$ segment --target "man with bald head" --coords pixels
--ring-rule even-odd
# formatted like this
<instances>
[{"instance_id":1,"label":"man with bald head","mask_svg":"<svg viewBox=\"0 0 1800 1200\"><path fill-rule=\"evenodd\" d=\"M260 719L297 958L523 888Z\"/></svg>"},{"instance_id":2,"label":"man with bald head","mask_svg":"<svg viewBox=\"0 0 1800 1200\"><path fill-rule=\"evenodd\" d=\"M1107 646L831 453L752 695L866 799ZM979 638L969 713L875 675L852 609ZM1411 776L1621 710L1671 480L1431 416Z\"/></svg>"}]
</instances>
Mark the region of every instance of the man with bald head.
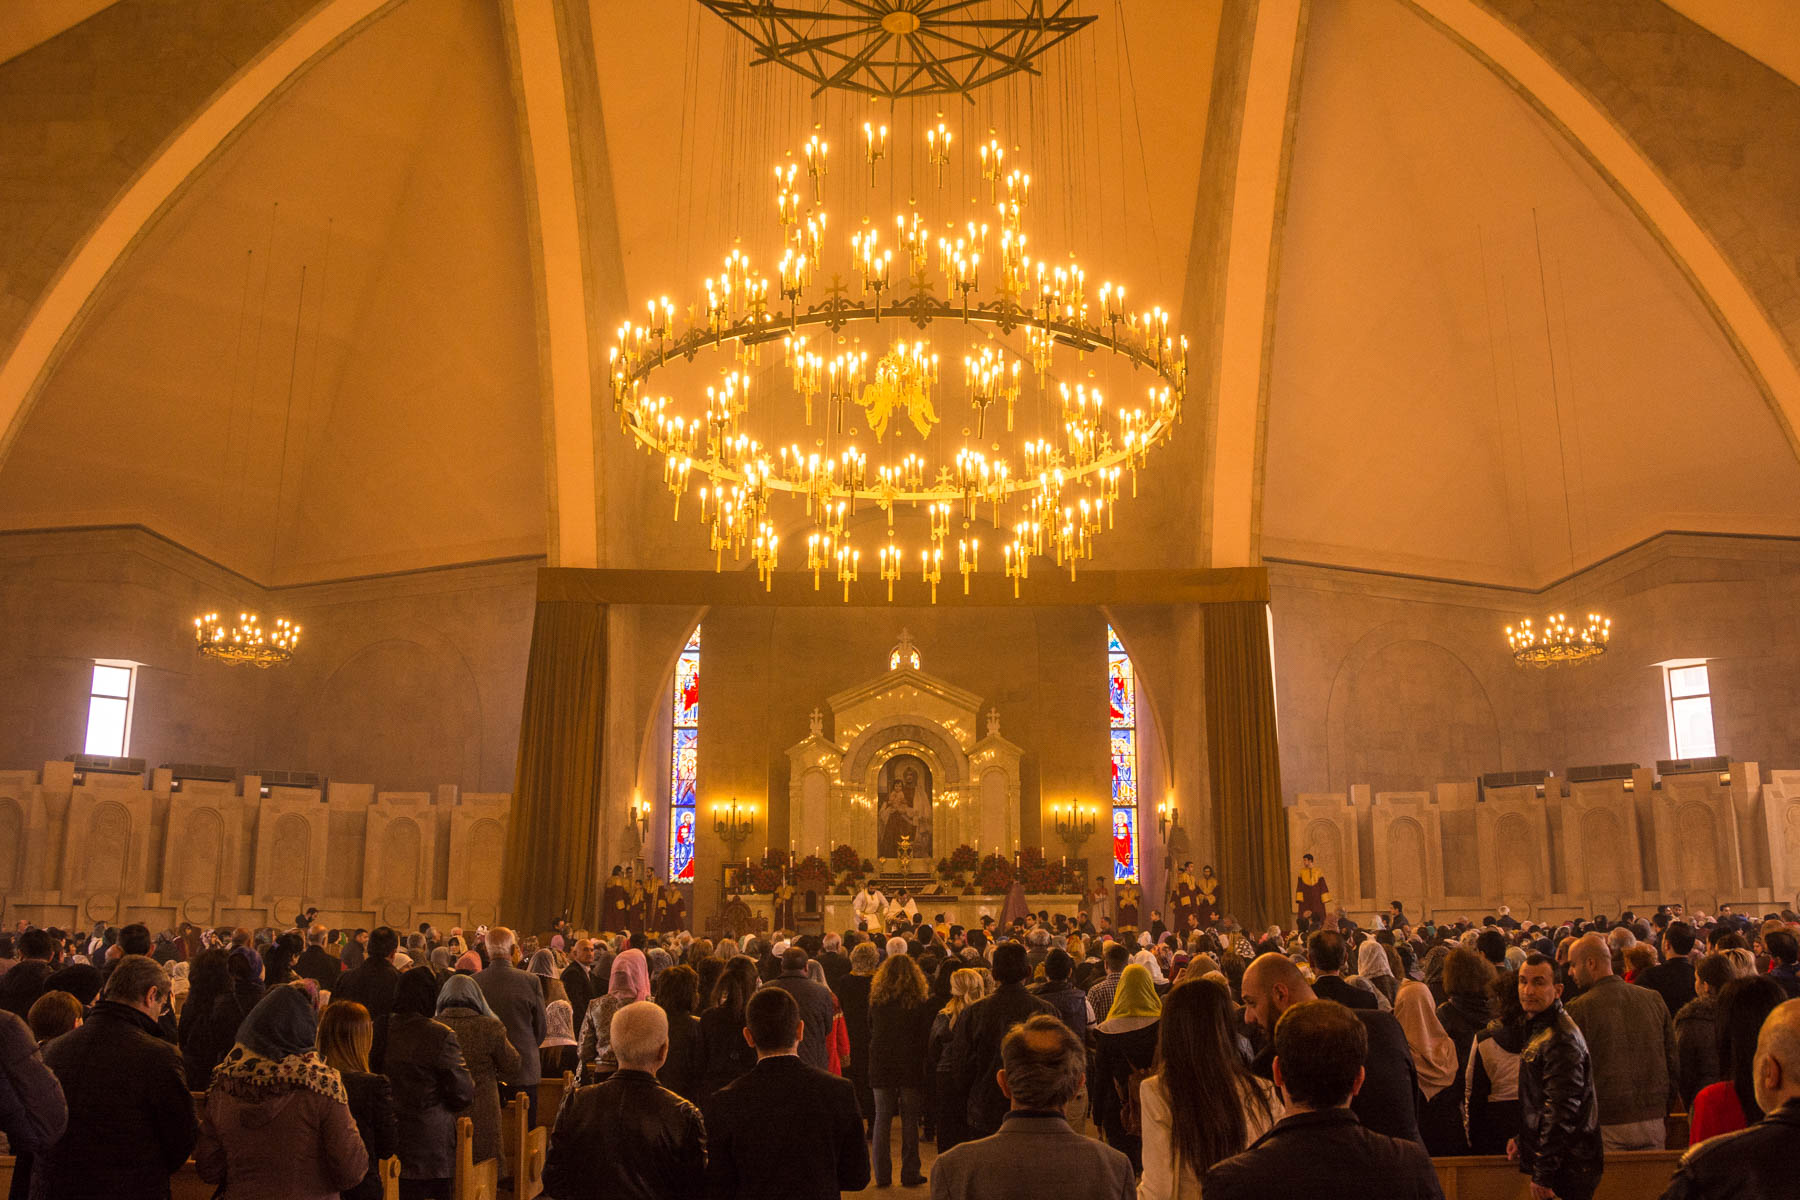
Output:
<instances>
[{"instance_id":1,"label":"man with bald head","mask_svg":"<svg viewBox=\"0 0 1800 1200\"><path fill-rule=\"evenodd\" d=\"M1423 1143L1418 1127L1415 1094L1418 1089L1416 1067L1403 1030L1391 1012L1355 1011L1367 1034L1364 1081L1350 1105L1366 1129L1391 1136ZM1246 1020L1263 1030L1266 1045L1253 1067L1264 1078L1273 1079L1273 1033L1280 1016L1292 1006L1318 998L1296 964L1281 954L1270 952L1258 957L1246 969L1241 985Z\"/></svg>"},{"instance_id":2,"label":"man with bald head","mask_svg":"<svg viewBox=\"0 0 1800 1200\"><path fill-rule=\"evenodd\" d=\"M1566 1004L1566 1010L1581 1031L1591 1055L1604 1146L1607 1151L1665 1148L1667 1114L1682 1107L1676 1083L1679 1079L1672 1018L1660 993L1632 986L1613 973L1611 947L1600 933L1587 933L1569 947L1569 968L1582 993Z\"/></svg>"},{"instance_id":3,"label":"man with bald head","mask_svg":"<svg viewBox=\"0 0 1800 1200\"><path fill-rule=\"evenodd\" d=\"M1784 1002L1770 1013L1761 1029L1753 1065L1753 1084L1757 1102L1766 1112L1762 1120L1743 1130L1710 1139L1689 1150L1662 1200L1706 1200L1729 1197L1733 1200L1768 1200L1795 1194L1795 1163L1800 1160L1800 998Z\"/></svg>"}]
</instances>

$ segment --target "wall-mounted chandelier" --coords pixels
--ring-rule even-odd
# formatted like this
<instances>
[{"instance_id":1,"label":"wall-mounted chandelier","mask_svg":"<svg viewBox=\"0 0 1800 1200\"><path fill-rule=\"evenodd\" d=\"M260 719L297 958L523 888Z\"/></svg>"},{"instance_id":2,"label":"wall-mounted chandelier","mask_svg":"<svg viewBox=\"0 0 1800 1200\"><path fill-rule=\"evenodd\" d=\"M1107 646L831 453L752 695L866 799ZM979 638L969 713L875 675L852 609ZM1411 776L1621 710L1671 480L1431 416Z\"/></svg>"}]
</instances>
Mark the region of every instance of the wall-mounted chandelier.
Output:
<instances>
[{"instance_id":1,"label":"wall-mounted chandelier","mask_svg":"<svg viewBox=\"0 0 1800 1200\"><path fill-rule=\"evenodd\" d=\"M289 662L298 643L301 627L284 618L278 618L271 629L263 629L256 613L240 613L235 625L226 625L217 613L208 613L194 620L197 649L200 654L231 664L245 664L264 669Z\"/></svg>"},{"instance_id":2,"label":"wall-mounted chandelier","mask_svg":"<svg viewBox=\"0 0 1800 1200\"><path fill-rule=\"evenodd\" d=\"M613 402L623 429L660 461L680 519L684 497L707 530L717 570L749 553L766 588L778 563L784 521L805 525L805 564L818 590L829 575L848 597L868 556L887 587L916 570L935 596L947 556L967 587L984 562L1001 564L1017 595L1035 560L1048 559L1073 574L1113 515L1127 473L1133 495L1150 450L1171 438L1185 395L1188 345L1160 306L1128 306L1126 287L1108 280L1096 288L1075 260L1047 262L1025 228L1033 181L1016 154L991 134L959 168L951 147L961 141L941 117L922 136L924 179L940 198L971 190L976 198L926 213L916 199L880 220L871 212L847 231L825 205L826 185L841 153L821 129L774 169L771 193L782 249L768 276L735 246L692 306L662 298L619 328L609 367ZM871 120L859 132L854 191L873 196L889 151L889 128ZM686 403L651 389L659 370L717 370L692 382ZM851 522L872 509L886 516L886 537L873 546L857 544ZM923 532L902 546L895 522L908 512ZM990 521L996 532L984 549L975 526ZM774 511L775 497L805 513Z\"/></svg>"},{"instance_id":3,"label":"wall-mounted chandelier","mask_svg":"<svg viewBox=\"0 0 1800 1200\"><path fill-rule=\"evenodd\" d=\"M1587 614L1585 623L1578 626L1569 622L1565 613L1549 615L1542 629L1535 629L1529 619L1521 620L1517 626L1506 626L1506 635L1516 665L1542 668L1588 662L1605 654L1611 633L1611 621L1593 613Z\"/></svg>"}]
</instances>

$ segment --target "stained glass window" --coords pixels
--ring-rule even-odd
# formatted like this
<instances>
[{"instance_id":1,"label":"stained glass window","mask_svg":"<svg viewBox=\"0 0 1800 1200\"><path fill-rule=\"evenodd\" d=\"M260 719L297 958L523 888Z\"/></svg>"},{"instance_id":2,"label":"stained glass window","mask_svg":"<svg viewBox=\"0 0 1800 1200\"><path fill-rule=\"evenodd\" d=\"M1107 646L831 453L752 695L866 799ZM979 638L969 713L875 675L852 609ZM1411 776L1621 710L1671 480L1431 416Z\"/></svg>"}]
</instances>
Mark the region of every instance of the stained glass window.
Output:
<instances>
[{"instance_id":1,"label":"stained glass window","mask_svg":"<svg viewBox=\"0 0 1800 1200\"><path fill-rule=\"evenodd\" d=\"M673 681L671 762L670 769L670 839L669 878L678 882L693 882L694 868L699 707L700 628L695 631L679 655Z\"/></svg>"},{"instance_id":2,"label":"stained glass window","mask_svg":"<svg viewBox=\"0 0 1800 1200\"><path fill-rule=\"evenodd\" d=\"M1112 810L1113 876L1116 884L1138 881L1136 695L1134 667L1115 631L1109 625L1107 638Z\"/></svg>"}]
</instances>

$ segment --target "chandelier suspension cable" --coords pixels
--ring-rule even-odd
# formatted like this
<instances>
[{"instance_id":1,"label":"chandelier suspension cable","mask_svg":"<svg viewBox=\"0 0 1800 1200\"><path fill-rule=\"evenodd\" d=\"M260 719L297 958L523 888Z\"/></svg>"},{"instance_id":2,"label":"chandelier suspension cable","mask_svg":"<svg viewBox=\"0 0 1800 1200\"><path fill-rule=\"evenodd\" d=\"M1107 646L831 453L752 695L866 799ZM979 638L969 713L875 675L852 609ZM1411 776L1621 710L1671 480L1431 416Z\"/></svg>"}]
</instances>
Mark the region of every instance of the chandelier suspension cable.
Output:
<instances>
[{"instance_id":1,"label":"chandelier suspension cable","mask_svg":"<svg viewBox=\"0 0 1800 1200\"><path fill-rule=\"evenodd\" d=\"M1540 301L1543 314L1559 454L1559 471L1564 493L1569 572L1573 575L1576 569L1571 502L1571 491L1567 469L1566 445L1560 407L1560 391L1548 299L1538 211L1534 205L1532 215L1536 264L1540 287Z\"/></svg>"},{"instance_id":2,"label":"chandelier suspension cable","mask_svg":"<svg viewBox=\"0 0 1800 1200\"><path fill-rule=\"evenodd\" d=\"M1542 668L1554 665L1587 663L1605 653L1610 637L1612 621L1591 610L1579 623L1570 623L1563 612L1550 613L1542 630L1534 630L1528 619L1506 629L1509 646L1517 664ZM1566 579L1578 597L1583 588L1577 570L1573 535L1572 492L1567 469L1567 456L1560 404L1560 391L1538 212L1532 207L1534 247L1546 341L1565 510L1565 524L1569 574Z\"/></svg>"}]
</instances>

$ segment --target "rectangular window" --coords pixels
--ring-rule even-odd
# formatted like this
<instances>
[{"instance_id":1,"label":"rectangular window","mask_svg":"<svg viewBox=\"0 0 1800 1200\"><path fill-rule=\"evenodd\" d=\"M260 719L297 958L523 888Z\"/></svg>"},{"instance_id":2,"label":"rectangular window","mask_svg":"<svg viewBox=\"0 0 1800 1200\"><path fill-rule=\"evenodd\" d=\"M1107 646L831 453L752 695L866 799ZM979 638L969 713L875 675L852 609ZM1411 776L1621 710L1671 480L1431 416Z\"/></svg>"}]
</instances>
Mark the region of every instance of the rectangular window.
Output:
<instances>
[{"instance_id":1,"label":"rectangular window","mask_svg":"<svg viewBox=\"0 0 1800 1200\"><path fill-rule=\"evenodd\" d=\"M1717 755L1713 723L1709 671L1704 661L1664 664L1665 692L1672 756L1679 761Z\"/></svg>"},{"instance_id":2,"label":"rectangular window","mask_svg":"<svg viewBox=\"0 0 1800 1200\"><path fill-rule=\"evenodd\" d=\"M136 663L97 660L92 673L84 754L123 757L128 755L135 688Z\"/></svg>"}]
</instances>

